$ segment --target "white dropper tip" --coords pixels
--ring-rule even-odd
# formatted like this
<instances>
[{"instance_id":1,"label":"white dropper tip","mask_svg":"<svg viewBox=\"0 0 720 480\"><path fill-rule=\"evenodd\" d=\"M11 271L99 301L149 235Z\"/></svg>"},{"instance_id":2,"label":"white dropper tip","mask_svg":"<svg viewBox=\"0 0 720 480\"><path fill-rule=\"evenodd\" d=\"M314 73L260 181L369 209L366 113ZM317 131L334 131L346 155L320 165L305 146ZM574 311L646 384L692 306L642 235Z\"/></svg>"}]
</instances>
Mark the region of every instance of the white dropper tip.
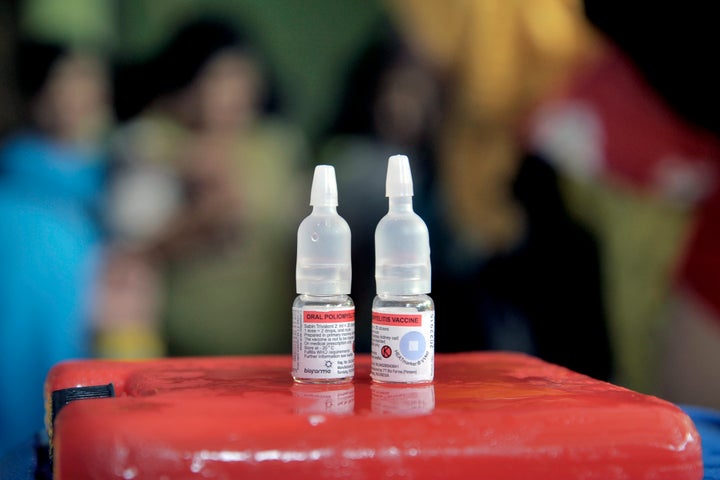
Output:
<instances>
[{"instance_id":1,"label":"white dropper tip","mask_svg":"<svg viewBox=\"0 0 720 480\"><path fill-rule=\"evenodd\" d=\"M338 204L338 195L335 171L333 166L325 165L319 165L315 167L311 191L310 206L325 206L336 207Z\"/></svg>"},{"instance_id":2,"label":"white dropper tip","mask_svg":"<svg viewBox=\"0 0 720 480\"><path fill-rule=\"evenodd\" d=\"M396 155L389 157L386 181L386 197L413 197L413 185L409 161L407 155Z\"/></svg>"}]
</instances>

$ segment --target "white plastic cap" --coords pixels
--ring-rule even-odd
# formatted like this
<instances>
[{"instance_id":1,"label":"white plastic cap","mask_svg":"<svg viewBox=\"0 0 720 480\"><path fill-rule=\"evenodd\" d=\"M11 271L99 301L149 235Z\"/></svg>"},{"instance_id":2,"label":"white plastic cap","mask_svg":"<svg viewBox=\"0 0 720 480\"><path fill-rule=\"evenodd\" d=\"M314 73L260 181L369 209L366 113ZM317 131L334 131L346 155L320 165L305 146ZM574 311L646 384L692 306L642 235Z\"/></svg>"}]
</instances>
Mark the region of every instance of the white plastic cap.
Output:
<instances>
[{"instance_id":1,"label":"white plastic cap","mask_svg":"<svg viewBox=\"0 0 720 480\"><path fill-rule=\"evenodd\" d=\"M298 294L321 295L330 295L349 294L351 287L351 234L347 222L337 214L338 195L334 167L325 165L315 167L311 193L311 204L314 208L311 214L302 221L298 229L296 275L296 290Z\"/></svg>"},{"instance_id":2,"label":"white plastic cap","mask_svg":"<svg viewBox=\"0 0 720 480\"><path fill-rule=\"evenodd\" d=\"M397 295L413 295L431 293L431 272L429 234L426 224L412 209L413 189L408 157L401 155L396 155L389 158L386 184L387 194L389 198L389 212L379 221L375 234L376 264L376 285L378 294Z\"/></svg>"},{"instance_id":3,"label":"white plastic cap","mask_svg":"<svg viewBox=\"0 0 720 480\"><path fill-rule=\"evenodd\" d=\"M408 157L405 155L395 155L388 158L388 167L386 179L386 197L398 197L413 196L413 182Z\"/></svg>"},{"instance_id":4,"label":"white plastic cap","mask_svg":"<svg viewBox=\"0 0 720 480\"><path fill-rule=\"evenodd\" d=\"M334 167L327 165L318 165L315 168L311 191L310 206L338 206L338 195L336 179Z\"/></svg>"}]
</instances>

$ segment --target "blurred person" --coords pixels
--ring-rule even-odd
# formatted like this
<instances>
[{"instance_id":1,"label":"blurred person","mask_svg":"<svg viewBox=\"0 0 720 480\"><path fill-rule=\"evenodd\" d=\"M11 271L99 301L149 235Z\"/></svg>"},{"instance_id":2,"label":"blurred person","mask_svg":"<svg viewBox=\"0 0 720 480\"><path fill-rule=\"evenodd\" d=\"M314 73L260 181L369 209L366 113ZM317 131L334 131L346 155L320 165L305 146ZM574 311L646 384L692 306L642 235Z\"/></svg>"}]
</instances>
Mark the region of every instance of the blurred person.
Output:
<instances>
[{"instance_id":1,"label":"blurred person","mask_svg":"<svg viewBox=\"0 0 720 480\"><path fill-rule=\"evenodd\" d=\"M64 359L84 357L91 353L89 310L97 270L100 235L99 217L106 167L103 140L110 118L108 79L104 61L97 54L29 40L20 43L17 54L18 83L27 99L31 121L28 127L10 136L0 150L0 267L0 447L0 452L40 430L43 425L43 385L45 376L52 365Z\"/></svg>"},{"instance_id":2,"label":"blurred person","mask_svg":"<svg viewBox=\"0 0 720 480\"><path fill-rule=\"evenodd\" d=\"M429 68L409 51L388 23L383 22L370 43L351 64L344 82L345 90L336 119L332 122L321 155L322 162L335 165L340 199L339 210L348 221L352 232L353 281L351 294L356 304L356 351L370 352L370 309L375 294L374 271L374 234L377 223L387 212L387 201L385 195L385 181L388 157L400 153L408 155L412 164L416 209L423 218L428 218L431 201L431 181L433 177L435 137L440 115L441 87Z\"/></svg>"},{"instance_id":3,"label":"blurred person","mask_svg":"<svg viewBox=\"0 0 720 480\"><path fill-rule=\"evenodd\" d=\"M596 64L578 77L563 94L547 101L538 111L531 124L530 147L559 171L566 199L575 216L583 220L598 237L602 250L603 280L606 292L612 339L616 352L617 382L643 392L658 394L662 344L666 326L665 315L673 277L686 237L690 211L708 194L715 175L711 160L719 154L709 137L694 130L667 107L624 54L609 46Z\"/></svg>"},{"instance_id":4,"label":"blurred person","mask_svg":"<svg viewBox=\"0 0 720 480\"><path fill-rule=\"evenodd\" d=\"M148 108L121 130L118 140L119 173L112 187L110 217L119 250L141 260L159 275L160 293L159 313L171 354L234 354L289 352L288 304L282 300L293 298L295 229L302 203L297 194L297 176L305 156L304 138L297 130L268 114L265 108L269 85L266 68L255 47L224 22L200 19L183 26L151 63L152 71L142 79L155 84L155 96Z\"/></svg>"},{"instance_id":5,"label":"blurred person","mask_svg":"<svg viewBox=\"0 0 720 480\"><path fill-rule=\"evenodd\" d=\"M612 365L600 279L598 250L594 237L570 215L561 196L555 172L533 155L527 155L521 140L521 126L535 103L560 85L595 52L595 42L575 0L552 0L509 2L502 0L419 2L396 0L387 2L404 37L415 53L431 63L449 92L438 134L433 232L433 292L438 314L447 320L437 322L437 350L444 351L487 349L523 351L601 379L610 378Z\"/></svg>"},{"instance_id":6,"label":"blurred person","mask_svg":"<svg viewBox=\"0 0 720 480\"><path fill-rule=\"evenodd\" d=\"M577 76L559 96L547 100L536 113L530 127L530 146L562 173L564 188L571 210L591 227L601 242L612 339L616 348L617 382L640 391L662 395L673 401L720 407L720 377L717 370L720 339L716 312L720 297L716 288L718 167L720 159L720 130L716 114L720 101L717 72L707 64L717 39L711 14L704 4L683 7L660 4L645 6L585 0L587 15L609 42L592 66Z\"/></svg>"},{"instance_id":7,"label":"blurred person","mask_svg":"<svg viewBox=\"0 0 720 480\"><path fill-rule=\"evenodd\" d=\"M653 389L672 401L720 408L720 299L718 265L720 185L718 178L720 167L720 73L712 63L719 38L716 12L708 2L693 1L677 5L658 3L651 6L635 5L629 8L616 1L585 0L587 16L622 52L648 87L650 100L634 99L635 108L648 112L647 102L659 103L668 114L638 124L633 130L648 129L661 121L662 132L652 132L645 139L644 150L656 151L646 162L631 161L631 157L608 153L608 162L614 160L614 170L622 174L632 165L651 181L651 191L656 202L672 203L674 214L663 216L666 230L674 227L673 234L663 236L678 239L672 246L668 273L661 279L669 286L660 304L662 309L654 319L653 356L647 358L654 383ZM637 151L638 146L629 141L625 151ZM640 183L631 177L629 183L635 187ZM653 250L639 250L648 256ZM643 25L640 31L633 25ZM625 245L629 251L635 245Z\"/></svg>"},{"instance_id":8,"label":"blurred person","mask_svg":"<svg viewBox=\"0 0 720 480\"><path fill-rule=\"evenodd\" d=\"M544 123L535 134L539 143L563 164L579 167L568 170L576 206L600 233L608 253L609 286L613 294L616 314L614 328L622 362L622 382L638 389L662 395L673 401L720 407L720 377L718 371L720 336L718 306L720 299L717 276L718 226L717 219L720 130L717 113L720 106L719 74L709 61L718 39L713 9L707 3L635 5L585 0L587 16L613 45L588 75L579 78L562 100L543 109L540 118ZM586 149L567 149L567 124L581 124L574 135L585 138Z\"/></svg>"}]
</instances>

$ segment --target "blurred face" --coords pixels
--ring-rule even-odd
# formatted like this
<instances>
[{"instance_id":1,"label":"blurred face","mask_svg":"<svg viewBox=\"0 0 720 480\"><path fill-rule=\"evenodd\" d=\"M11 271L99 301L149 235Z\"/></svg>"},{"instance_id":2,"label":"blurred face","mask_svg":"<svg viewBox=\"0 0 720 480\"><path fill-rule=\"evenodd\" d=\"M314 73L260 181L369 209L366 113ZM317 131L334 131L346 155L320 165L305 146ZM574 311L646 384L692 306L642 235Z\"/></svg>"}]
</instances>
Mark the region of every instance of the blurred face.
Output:
<instances>
[{"instance_id":1,"label":"blurred face","mask_svg":"<svg viewBox=\"0 0 720 480\"><path fill-rule=\"evenodd\" d=\"M252 121L256 114L260 95L260 75L257 65L249 56L234 52L226 52L218 55L205 66L193 86L196 97L196 112L198 125L201 129L213 131L227 131L242 128Z\"/></svg>"},{"instance_id":2,"label":"blurred face","mask_svg":"<svg viewBox=\"0 0 720 480\"><path fill-rule=\"evenodd\" d=\"M380 90L374 106L374 114L378 132L388 140L401 145L415 145L431 129L438 113L438 93L434 81L429 74L420 68L410 64L400 64L386 73L380 85Z\"/></svg>"},{"instance_id":3,"label":"blurred face","mask_svg":"<svg viewBox=\"0 0 720 480\"><path fill-rule=\"evenodd\" d=\"M101 63L93 57L76 54L72 54L59 60L52 70L36 104L35 115L40 126L57 138L70 141L92 140L105 125L109 114L108 82L107 75Z\"/></svg>"}]
</instances>

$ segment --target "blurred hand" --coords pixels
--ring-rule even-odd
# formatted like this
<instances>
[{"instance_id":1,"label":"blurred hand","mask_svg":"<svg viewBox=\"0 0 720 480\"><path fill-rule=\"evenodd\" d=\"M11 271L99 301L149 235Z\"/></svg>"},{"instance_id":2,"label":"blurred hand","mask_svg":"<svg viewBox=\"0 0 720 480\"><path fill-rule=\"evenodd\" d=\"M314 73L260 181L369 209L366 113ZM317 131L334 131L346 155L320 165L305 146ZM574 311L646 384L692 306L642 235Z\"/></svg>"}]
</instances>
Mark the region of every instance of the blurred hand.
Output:
<instances>
[{"instance_id":1,"label":"blurred hand","mask_svg":"<svg viewBox=\"0 0 720 480\"><path fill-rule=\"evenodd\" d=\"M192 145L181 160L183 181L186 188L186 205L167 230L156 243L153 249L157 254L173 257L178 255L185 256L204 251L225 247L235 242L240 231L241 217L241 208L240 193L233 181L230 166L234 154L232 138L216 135L199 135L193 140Z\"/></svg>"}]
</instances>

